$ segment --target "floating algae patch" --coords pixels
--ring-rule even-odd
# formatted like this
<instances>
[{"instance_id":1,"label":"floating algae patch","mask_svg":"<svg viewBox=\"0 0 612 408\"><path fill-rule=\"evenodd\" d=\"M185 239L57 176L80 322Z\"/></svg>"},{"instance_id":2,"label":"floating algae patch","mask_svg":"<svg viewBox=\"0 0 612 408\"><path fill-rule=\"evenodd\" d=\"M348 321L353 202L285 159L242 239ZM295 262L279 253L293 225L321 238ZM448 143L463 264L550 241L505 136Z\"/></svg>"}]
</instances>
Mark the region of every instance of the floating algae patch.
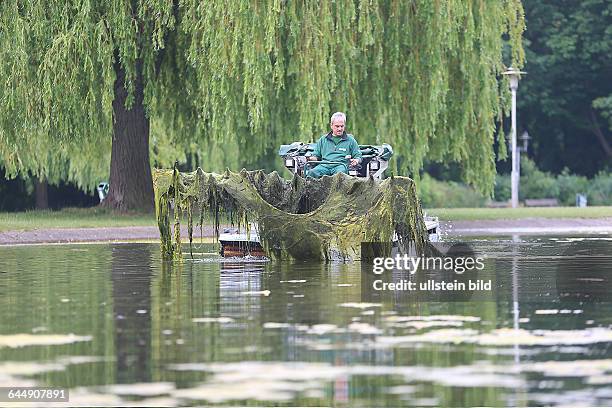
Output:
<instances>
[{"instance_id":1,"label":"floating algae patch","mask_svg":"<svg viewBox=\"0 0 612 408\"><path fill-rule=\"evenodd\" d=\"M418 321L450 321L454 322L458 321L463 322L477 322L481 321L481 318L476 316L458 315L440 315L418 316L410 316L392 315L394 316L385 317L385 321L395 322Z\"/></svg>"},{"instance_id":2,"label":"floating algae patch","mask_svg":"<svg viewBox=\"0 0 612 408\"><path fill-rule=\"evenodd\" d=\"M51 334L47 335L27 334L11 334L9 335L0 335L0 348L6 347L13 348L17 348L29 346L36 346L59 345L68 344L76 342L88 341L92 340L92 336L80 336L72 334Z\"/></svg>"},{"instance_id":3,"label":"floating algae patch","mask_svg":"<svg viewBox=\"0 0 612 408\"><path fill-rule=\"evenodd\" d=\"M194 217L200 216L195 224L201 227L207 217L211 218L218 237L220 221L226 221L239 227L246 227L250 221L257 223L262 246L269 257L275 259L323 260L360 258L361 242L380 242L390 244L393 236L397 237L401 251L406 252L411 246L420 252L425 249L427 235L413 180L405 177L392 177L381 182L339 174L319 179L305 179L295 175L292 180L284 180L275 172L268 174L262 171L242 171L238 173L227 171L223 174L205 173L199 168L195 172L183 173L175 170L155 170L153 175L156 211L161 240L162 255L164 259L180 259L182 255L180 230L181 220L186 216L190 245L193 239Z\"/></svg>"},{"instance_id":4,"label":"floating algae patch","mask_svg":"<svg viewBox=\"0 0 612 408\"><path fill-rule=\"evenodd\" d=\"M480 333L476 330L470 329L445 329L433 330L422 334L402 336L381 336L376 339L380 346L400 346L418 343L428 343L477 344L483 346L509 346L513 345L532 346L579 345L602 343L612 343L612 330L604 328L597 328L581 330L541 330L529 331L521 329L500 328L486 333Z\"/></svg>"},{"instance_id":5,"label":"floating algae patch","mask_svg":"<svg viewBox=\"0 0 612 408\"><path fill-rule=\"evenodd\" d=\"M511 389L525 386L525 381L516 374L509 366L480 364L449 367L369 365L332 365L327 363L270 361L272 362L245 361L219 364L208 364L192 363L171 365L168 369L179 371L201 371L210 373L206 383L200 384L192 388L177 389L171 396L182 399L205 400L211 403L226 403L230 401L242 401L251 399L258 401L289 401L301 394L318 395L315 391L324 391L337 380L351 383L357 376L370 378L392 376L396 382L404 380L407 384L427 382L449 387L502 387ZM382 384L384 380L375 379L367 384ZM353 398L358 397L359 387L355 387ZM403 390L409 391L410 387Z\"/></svg>"},{"instance_id":6,"label":"floating algae patch","mask_svg":"<svg viewBox=\"0 0 612 408\"><path fill-rule=\"evenodd\" d=\"M53 371L64 371L69 365L84 364L111 361L113 360L104 357L90 356L65 356L52 361L44 362L12 361L5 361L0 364L0 372L7 375L22 376L30 376Z\"/></svg>"},{"instance_id":7,"label":"floating algae patch","mask_svg":"<svg viewBox=\"0 0 612 408\"><path fill-rule=\"evenodd\" d=\"M175 384L170 382L151 382L149 383L114 384L105 386L104 390L110 394L123 395L129 395L145 397L149 397L169 394L175 390Z\"/></svg>"},{"instance_id":8,"label":"floating algae patch","mask_svg":"<svg viewBox=\"0 0 612 408\"><path fill-rule=\"evenodd\" d=\"M63 371L66 367L65 365L54 362L48 363L27 362L21 361L7 361L0 364L0 372L5 375L18 376L29 376L54 371Z\"/></svg>"}]
</instances>

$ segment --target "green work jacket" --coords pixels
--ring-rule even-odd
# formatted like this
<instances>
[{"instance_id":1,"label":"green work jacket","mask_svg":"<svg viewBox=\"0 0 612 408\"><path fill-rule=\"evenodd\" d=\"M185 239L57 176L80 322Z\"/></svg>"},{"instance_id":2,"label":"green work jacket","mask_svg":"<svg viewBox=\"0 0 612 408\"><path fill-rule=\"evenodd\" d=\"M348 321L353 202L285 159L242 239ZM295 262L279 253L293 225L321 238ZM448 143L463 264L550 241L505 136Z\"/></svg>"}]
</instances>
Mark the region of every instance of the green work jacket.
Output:
<instances>
[{"instance_id":1,"label":"green work jacket","mask_svg":"<svg viewBox=\"0 0 612 408\"><path fill-rule=\"evenodd\" d=\"M335 161L344 163L348 163L346 158L347 154L353 158L361 160L362 154L360 151L358 143L353 136L344 132L337 144L334 141L332 131L327 134L322 136L316 143L313 154L322 160L329 161Z\"/></svg>"}]
</instances>

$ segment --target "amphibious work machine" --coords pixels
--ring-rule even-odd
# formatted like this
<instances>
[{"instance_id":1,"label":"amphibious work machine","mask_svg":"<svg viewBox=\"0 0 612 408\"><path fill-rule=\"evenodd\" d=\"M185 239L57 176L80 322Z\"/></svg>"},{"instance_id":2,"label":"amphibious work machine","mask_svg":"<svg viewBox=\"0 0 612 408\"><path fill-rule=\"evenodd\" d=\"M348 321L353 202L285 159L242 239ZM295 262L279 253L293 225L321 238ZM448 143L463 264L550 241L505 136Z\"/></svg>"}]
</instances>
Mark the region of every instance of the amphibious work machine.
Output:
<instances>
[{"instance_id":1,"label":"amphibious work machine","mask_svg":"<svg viewBox=\"0 0 612 408\"><path fill-rule=\"evenodd\" d=\"M281 146L278 154L282 158L284 166L292 173L303 179L308 170L319 164L333 164L346 166L348 175L355 178L370 179L377 187L385 177L385 171L389 166L389 161L393 154L393 148L386 143L379 146L369 145L360 145L362 160L360 164L354 167L348 165L348 159L344 162L317 161L309 160L313 153L315 144L309 143L295 142L290 144ZM245 229L227 228L219 235L219 241L221 245L221 255L226 257L233 256L259 256L265 253L260 241L258 224L250 224L248 234ZM429 241L439 241L439 222L437 217L427 217L423 218ZM392 241L397 244L398 239L397 234L393 233ZM297 235L301 233L296 230Z\"/></svg>"},{"instance_id":2,"label":"amphibious work machine","mask_svg":"<svg viewBox=\"0 0 612 408\"><path fill-rule=\"evenodd\" d=\"M341 164L347 167L347 173L352 176L369 178L371 177L377 180L383 179L385 171L388 168L389 160L393 154L392 146L385 144L380 146L366 145L359 145L362 156L362 163L356 167L350 166L343 162L313 161L308 160L314 151L315 143L309 143L295 142L288 145L282 145L278 153L284 161L285 167L293 173L303 177L306 170L320 164Z\"/></svg>"}]
</instances>

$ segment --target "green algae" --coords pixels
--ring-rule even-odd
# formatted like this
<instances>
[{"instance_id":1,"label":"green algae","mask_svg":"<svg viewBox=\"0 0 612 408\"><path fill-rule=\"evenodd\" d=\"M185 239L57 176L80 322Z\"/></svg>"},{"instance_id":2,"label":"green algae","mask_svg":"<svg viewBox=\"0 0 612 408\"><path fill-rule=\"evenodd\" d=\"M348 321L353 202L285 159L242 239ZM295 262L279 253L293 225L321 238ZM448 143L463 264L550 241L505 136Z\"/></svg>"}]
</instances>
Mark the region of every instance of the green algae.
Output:
<instances>
[{"instance_id":1,"label":"green algae","mask_svg":"<svg viewBox=\"0 0 612 408\"><path fill-rule=\"evenodd\" d=\"M273 259L334 260L361 259L361 242L377 242L390 244L395 234L402 252L412 248L420 252L426 247L427 235L420 205L413 180L406 177L392 177L382 181L351 177L343 174L317 179L306 179L296 176L289 180L282 179L277 172L267 174L261 170L235 172L227 171L222 174L206 173L200 168L193 172L180 172L176 170L155 170L153 175L156 212L160 235L163 259L182 259L182 245L180 233L181 220L186 217L190 247L193 240L193 215L200 215L197 224L201 229L206 219L211 219L217 238L220 223L227 222L249 231L248 222L256 222L261 243L268 257ZM171 213L175 225L170 225Z\"/></svg>"}]
</instances>

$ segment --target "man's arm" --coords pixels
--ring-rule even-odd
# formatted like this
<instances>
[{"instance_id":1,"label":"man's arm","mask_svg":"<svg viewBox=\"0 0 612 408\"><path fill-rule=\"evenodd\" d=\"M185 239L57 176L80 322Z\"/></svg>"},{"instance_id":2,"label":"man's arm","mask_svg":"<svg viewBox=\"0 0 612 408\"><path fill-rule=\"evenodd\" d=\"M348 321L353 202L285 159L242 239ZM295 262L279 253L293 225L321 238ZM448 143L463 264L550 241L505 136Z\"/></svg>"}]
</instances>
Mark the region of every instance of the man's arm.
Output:
<instances>
[{"instance_id":1,"label":"man's arm","mask_svg":"<svg viewBox=\"0 0 612 408\"><path fill-rule=\"evenodd\" d=\"M321 143L321 139L319 139L316 143L312 155L308 157L309 162L310 161L319 160L320 156L321 158L321 152L320 154L321 149L320 145Z\"/></svg>"}]
</instances>

